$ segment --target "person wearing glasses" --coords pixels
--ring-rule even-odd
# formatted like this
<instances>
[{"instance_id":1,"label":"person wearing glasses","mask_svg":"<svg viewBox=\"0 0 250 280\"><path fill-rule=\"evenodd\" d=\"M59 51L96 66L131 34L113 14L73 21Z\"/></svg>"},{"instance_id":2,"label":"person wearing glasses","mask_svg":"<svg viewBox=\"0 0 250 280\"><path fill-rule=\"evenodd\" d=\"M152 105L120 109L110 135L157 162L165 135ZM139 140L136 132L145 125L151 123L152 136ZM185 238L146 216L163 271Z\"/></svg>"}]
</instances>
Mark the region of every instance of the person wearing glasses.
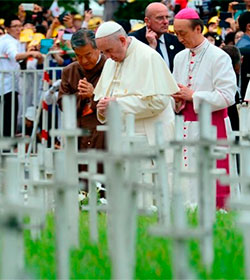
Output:
<instances>
[{"instance_id":1,"label":"person wearing glasses","mask_svg":"<svg viewBox=\"0 0 250 280\"><path fill-rule=\"evenodd\" d=\"M3 136L13 136L16 132L17 121L18 105L18 91L19 93L18 84L19 76L17 72L20 68L19 62L28 58L29 57L33 57L42 60L43 58L41 53L37 51L30 51L26 52L25 46L21 44L19 40L22 28L22 24L17 16L11 16L5 19L5 26L7 33L0 38L0 76L0 81L4 80L3 81L3 86L0 82L0 93L3 98L4 113L3 120L1 116L0 129L0 134L3 126ZM15 74L14 89L13 86L12 79L12 75L11 71L15 70ZM14 104L12 104L12 91L14 95ZM12 120L12 110L14 110L14 120ZM1 72L2 71L8 71L8 73Z\"/></svg>"},{"instance_id":2,"label":"person wearing glasses","mask_svg":"<svg viewBox=\"0 0 250 280\"><path fill-rule=\"evenodd\" d=\"M157 51L163 58L167 64L171 72L173 71L173 62L175 55L179 52L185 48L178 40L176 36L168 33L168 27L169 23L168 16L169 18L168 10L167 6L161 3L157 2L153 2L146 7L144 20L146 24L146 26L136 31L129 34L129 36L133 36L142 42L148 45Z\"/></svg>"}]
</instances>

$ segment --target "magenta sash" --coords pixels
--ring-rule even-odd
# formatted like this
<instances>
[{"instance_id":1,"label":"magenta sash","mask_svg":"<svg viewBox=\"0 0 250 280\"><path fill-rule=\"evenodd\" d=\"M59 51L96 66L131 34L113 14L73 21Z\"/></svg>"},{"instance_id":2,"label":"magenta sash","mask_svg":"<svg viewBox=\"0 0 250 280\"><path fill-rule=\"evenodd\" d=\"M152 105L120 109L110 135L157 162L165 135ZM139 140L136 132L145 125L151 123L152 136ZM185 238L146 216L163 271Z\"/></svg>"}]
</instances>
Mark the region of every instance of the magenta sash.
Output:
<instances>
[{"instance_id":1,"label":"magenta sash","mask_svg":"<svg viewBox=\"0 0 250 280\"><path fill-rule=\"evenodd\" d=\"M216 126L217 128L217 139L225 139L227 138L225 122L224 119L228 116L227 112L227 108L213 112L212 113L212 124ZM230 189L229 185L221 185L219 181L217 179L216 184L216 204L217 208L225 208L225 202L228 197L230 193ZM198 116L194 111L192 102L186 102L186 104L182 111L182 113L184 117L184 121L198 121ZM226 169L227 174L229 174L229 161L228 154L225 159L219 160L216 161L216 167L218 168L222 168Z\"/></svg>"}]
</instances>

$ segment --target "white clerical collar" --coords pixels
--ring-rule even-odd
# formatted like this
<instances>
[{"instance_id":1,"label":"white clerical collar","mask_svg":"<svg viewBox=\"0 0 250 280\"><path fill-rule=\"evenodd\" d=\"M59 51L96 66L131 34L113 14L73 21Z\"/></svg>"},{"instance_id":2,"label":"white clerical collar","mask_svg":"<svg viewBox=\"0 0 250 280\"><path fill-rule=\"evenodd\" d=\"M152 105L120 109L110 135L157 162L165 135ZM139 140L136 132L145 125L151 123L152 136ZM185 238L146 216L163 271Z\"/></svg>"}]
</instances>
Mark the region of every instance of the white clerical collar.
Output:
<instances>
[{"instance_id":1,"label":"white clerical collar","mask_svg":"<svg viewBox=\"0 0 250 280\"><path fill-rule=\"evenodd\" d=\"M191 48L190 51L196 54L199 54L203 49L203 48L207 46L208 43L209 45L209 42L205 37L201 44L194 48Z\"/></svg>"}]
</instances>

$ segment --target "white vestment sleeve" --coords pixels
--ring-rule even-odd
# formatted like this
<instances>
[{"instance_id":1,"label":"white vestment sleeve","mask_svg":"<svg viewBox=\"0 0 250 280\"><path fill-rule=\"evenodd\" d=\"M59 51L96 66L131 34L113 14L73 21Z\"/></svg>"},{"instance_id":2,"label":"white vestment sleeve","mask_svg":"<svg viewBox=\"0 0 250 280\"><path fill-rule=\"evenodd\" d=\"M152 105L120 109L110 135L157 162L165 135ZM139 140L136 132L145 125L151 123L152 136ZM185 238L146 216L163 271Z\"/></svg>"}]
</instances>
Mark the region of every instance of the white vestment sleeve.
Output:
<instances>
[{"instance_id":1,"label":"white vestment sleeve","mask_svg":"<svg viewBox=\"0 0 250 280\"><path fill-rule=\"evenodd\" d=\"M144 96L137 96L129 95L131 96L127 96L116 98L116 99L122 111L123 115L129 114L133 114L135 115L135 119L141 119L153 117L165 110L170 101L170 97L165 95ZM104 117L97 112L97 116L98 120L102 123L105 123L106 121L105 117Z\"/></svg>"},{"instance_id":2,"label":"white vestment sleeve","mask_svg":"<svg viewBox=\"0 0 250 280\"><path fill-rule=\"evenodd\" d=\"M233 69L230 57L228 56L220 56L215 63L215 65L218 65L220 72L218 69L214 68L212 73L214 90L210 91L195 91L193 95L193 102L194 110L197 114L201 100L208 102L211 106L212 111L217 111L229 107L235 103L235 96L237 88L236 83L236 76Z\"/></svg>"},{"instance_id":3,"label":"white vestment sleeve","mask_svg":"<svg viewBox=\"0 0 250 280\"><path fill-rule=\"evenodd\" d=\"M120 106L123 113L126 114L130 113L135 115L135 119L139 119L152 117L157 115L163 111L167 106L170 101L170 97L165 95L155 95L153 96L144 97L142 96L124 96L126 97L117 98L117 101Z\"/></svg>"}]
</instances>

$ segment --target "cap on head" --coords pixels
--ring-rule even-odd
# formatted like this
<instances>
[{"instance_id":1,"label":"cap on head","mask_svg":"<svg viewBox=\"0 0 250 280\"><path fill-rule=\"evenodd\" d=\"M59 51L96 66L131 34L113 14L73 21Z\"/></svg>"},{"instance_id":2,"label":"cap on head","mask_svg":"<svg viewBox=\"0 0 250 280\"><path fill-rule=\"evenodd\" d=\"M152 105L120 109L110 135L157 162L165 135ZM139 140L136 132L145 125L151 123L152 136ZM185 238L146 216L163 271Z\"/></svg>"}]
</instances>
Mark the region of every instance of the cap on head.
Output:
<instances>
[{"instance_id":1,"label":"cap on head","mask_svg":"<svg viewBox=\"0 0 250 280\"><path fill-rule=\"evenodd\" d=\"M95 39L103 38L104 37L109 36L122 29L122 26L117 23L112 21L108 21L100 25L100 26L97 30L95 35Z\"/></svg>"},{"instance_id":2,"label":"cap on head","mask_svg":"<svg viewBox=\"0 0 250 280\"><path fill-rule=\"evenodd\" d=\"M184 19L188 20L193 19L200 19L199 15L198 14L194 9L189 8L185 8L181 10L175 15L175 19Z\"/></svg>"}]
</instances>

